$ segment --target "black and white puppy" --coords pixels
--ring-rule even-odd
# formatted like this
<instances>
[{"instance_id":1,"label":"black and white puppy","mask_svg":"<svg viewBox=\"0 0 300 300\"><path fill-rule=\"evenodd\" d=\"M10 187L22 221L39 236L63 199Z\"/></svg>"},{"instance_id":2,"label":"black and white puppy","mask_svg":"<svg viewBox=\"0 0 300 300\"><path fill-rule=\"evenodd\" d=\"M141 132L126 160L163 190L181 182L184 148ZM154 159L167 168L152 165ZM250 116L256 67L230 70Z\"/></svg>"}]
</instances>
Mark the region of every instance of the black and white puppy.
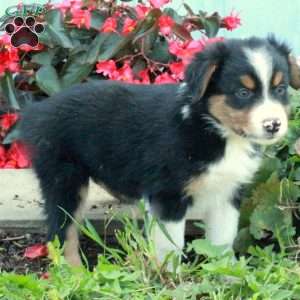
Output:
<instances>
[{"instance_id":1,"label":"black and white puppy","mask_svg":"<svg viewBox=\"0 0 300 300\"><path fill-rule=\"evenodd\" d=\"M237 201L238 193L242 185L250 182L261 161L259 146L275 143L286 134L288 123L288 98L287 89L289 84L296 88L300 87L299 69L294 62L287 46L278 42L273 38L266 39L252 38L228 40L211 45L196 55L186 71L184 84L136 85L107 81L89 82L72 87L43 102L32 105L23 115L21 125L23 138L32 150L33 167L38 177L45 203L50 241L56 234L65 245L65 254L68 260L74 264L80 263L78 252L78 236L75 228L61 208L79 219L79 210L87 194L89 177L120 199L137 200L143 197L148 200L151 213L158 217L177 246L181 248L184 244L185 218L188 210L194 209L206 225L206 235L214 244L232 246L237 232L239 216ZM154 234L157 254L161 260L171 250L176 248L157 225Z\"/></svg>"}]
</instances>

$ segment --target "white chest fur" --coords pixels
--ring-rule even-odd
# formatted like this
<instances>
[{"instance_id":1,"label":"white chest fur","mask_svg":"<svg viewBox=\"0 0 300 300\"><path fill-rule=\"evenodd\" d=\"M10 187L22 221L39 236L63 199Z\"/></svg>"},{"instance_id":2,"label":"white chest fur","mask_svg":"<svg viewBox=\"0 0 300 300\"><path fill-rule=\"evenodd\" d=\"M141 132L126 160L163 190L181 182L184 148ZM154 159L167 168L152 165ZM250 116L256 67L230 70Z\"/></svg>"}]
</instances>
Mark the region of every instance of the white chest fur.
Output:
<instances>
[{"instance_id":1,"label":"white chest fur","mask_svg":"<svg viewBox=\"0 0 300 300\"><path fill-rule=\"evenodd\" d=\"M232 200L237 190L241 184L249 183L259 166L261 158L256 155L252 155L254 150L248 141L238 136L228 138L224 155L220 160L215 163L211 164L205 172L189 181L185 188L186 194L193 197L193 205L191 209L196 209L200 219L204 218L207 211L212 209L217 206L221 206L225 203L227 203Z\"/></svg>"}]
</instances>

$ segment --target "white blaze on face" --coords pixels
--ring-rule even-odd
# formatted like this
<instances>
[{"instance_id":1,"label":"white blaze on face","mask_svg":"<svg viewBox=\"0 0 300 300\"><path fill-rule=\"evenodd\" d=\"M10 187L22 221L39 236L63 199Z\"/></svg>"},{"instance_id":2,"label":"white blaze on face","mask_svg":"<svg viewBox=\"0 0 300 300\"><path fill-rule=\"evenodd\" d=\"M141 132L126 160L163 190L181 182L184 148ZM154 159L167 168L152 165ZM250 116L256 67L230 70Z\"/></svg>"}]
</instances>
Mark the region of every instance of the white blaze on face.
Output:
<instances>
[{"instance_id":1,"label":"white blaze on face","mask_svg":"<svg viewBox=\"0 0 300 300\"><path fill-rule=\"evenodd\" d=\"M253 67L262 87L262 99L253 108L250 113L249 130L248 134L255 137L256 141L263 144L271 144L277 141L286 133L288 125L288 120L286 107L277 100L279 99L274 99L270 93L273 68L272 58L267 49L263 47L256 49L246 49L244 50L249 62ZM275 119L280 120L281 124L279 131L275 134L273 138L268 138L263 126L264 121Z\"/></svg>"}]
</instances>

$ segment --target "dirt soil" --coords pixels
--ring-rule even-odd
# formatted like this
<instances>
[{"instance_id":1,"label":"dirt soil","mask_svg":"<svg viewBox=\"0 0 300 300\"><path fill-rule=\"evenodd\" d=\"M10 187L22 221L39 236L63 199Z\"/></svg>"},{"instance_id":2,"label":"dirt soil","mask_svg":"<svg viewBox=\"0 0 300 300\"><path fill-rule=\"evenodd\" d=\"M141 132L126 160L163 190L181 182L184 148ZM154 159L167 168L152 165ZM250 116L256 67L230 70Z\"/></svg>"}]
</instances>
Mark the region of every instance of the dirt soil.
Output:
<instances>
[{"instance_id":1,"label":"dirt soil","mask_svg":"<svg viewBox=\"0 0 300 300\"><path fill-rule=\"evenodd\" d=\"M35 244L40 243L45 243L45 234L29 233L19 234L13 233L0 231L0 272L14 272L20 274L34 273L41 275L46 272L50 260L46 257L35 259L32 260L24 257L24 253L26 248ZM88 259L90 268L96 264L97 260L97 256L102 253L102 249L96 244L92 241L88 239L83 237L81 240L81 246ZM112 238L107 242L112 245L116 244L115 240Z\"/></svg>"}]
</instances>

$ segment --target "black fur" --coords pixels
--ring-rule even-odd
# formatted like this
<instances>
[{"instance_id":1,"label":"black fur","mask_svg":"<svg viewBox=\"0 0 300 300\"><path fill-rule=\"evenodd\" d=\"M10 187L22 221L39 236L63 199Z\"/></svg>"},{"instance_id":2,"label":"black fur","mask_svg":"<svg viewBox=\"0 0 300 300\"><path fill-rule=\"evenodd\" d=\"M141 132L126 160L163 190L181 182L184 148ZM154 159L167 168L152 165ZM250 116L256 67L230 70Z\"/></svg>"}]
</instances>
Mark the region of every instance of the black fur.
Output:
<instances>
[{"instance_id":1,"label":"black fur","mask_svg":"<svg viewBox=\"0 0 300 300\"><path fill-rule=\"evenodd\" d=\"M155 211L162 220L178 220L183 218L192 199L184 195L184 186L189 179L205 171L208 166L223 156L226 140L206 117L209 116L207 98L215 94L226 94L233 95L236 83L235 79L244 72L251 72L251 67L246 62L242 49L245 45L253 47L260 45L275 47L274 40L250 39L248 40L233 40L209 46L204 52L196 55L186 72L185 81L188 87L181 89L178 84L155 85L132 85L118 82L104 81L89 82L74 86L40 103L34 104L23 113L21 125L23 138L32 150L33 167L38 177L46 205L45 210L48 216L49 240L58 234L62 242L65 237L65 230L70 221L66 218L62 208L72 215L78 207L80 201L78 193L81 187L86 186L90 178L107 186L109 190L122 198L137 200L143 197L147 197ZM212 64L216 64L217 68L202 98L198 97L206 70ZM181 111L184 105L191 105L191 115L184 120ZM279 51L274 54L279 64L283 64L284 57L281 45ZM237 99L228 104L241 109L250 104L241 103Z\"/></svg>"}]
</instances>

